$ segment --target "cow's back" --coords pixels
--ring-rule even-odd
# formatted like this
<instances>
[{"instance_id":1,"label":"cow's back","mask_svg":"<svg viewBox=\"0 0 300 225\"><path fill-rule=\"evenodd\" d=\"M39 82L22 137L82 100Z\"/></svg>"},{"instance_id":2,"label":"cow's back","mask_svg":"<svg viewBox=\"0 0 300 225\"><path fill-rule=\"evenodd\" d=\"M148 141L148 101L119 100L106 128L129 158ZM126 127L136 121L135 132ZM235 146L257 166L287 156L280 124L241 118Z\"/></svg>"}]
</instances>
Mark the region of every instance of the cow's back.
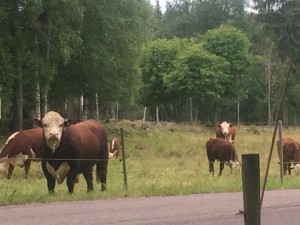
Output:
<instances>
[{"instance_id":1,"label":"cow's back","mask_svg":"<svg viewBox=\"0 0 300 225\"><path fill-rule=\"evenodd\" d=\"M36 155L37 158L39 158L41 157L41 153L40 149L43 141L43 129L41 128L32 128L34 129L25 130L22 132L26 133L28 140L30 144L31 149L33 150Z\"/></svg>"},{"instance_id":2,"label":"cow's back","mask_svg":"<svg viewBox=\"0 0 300 225\"><path fill-rule=\"evenodd\" d=\"M82 148L86 151L81 152L83 153L81 154L86 154L86 157L95 152L95 149L99 149L98 153L101 154L107 153L108 156L108 151L102 152L101 151L101 146L107 146L107 136L105 128L99 123L93 120L88 120L83 122L73 125L76 130L80 140Z\"/></svg>"},{"instance_id":3,"label":"cow's back","mask_svg":"<svg viewBox=\"0 0 300 225\"><path fill-rule=\"evenodd\" d=\"M43 134L41 128L34 128L32 129L31 129L20 131L9 137L6 144L1 152L0 157L11 156L21 153L26 155L31 154L31 149L33 150L36 155L40 156L39 152L42 141Z\"/></svg>"},{"instance_id":4,"label":"cow's back","mask_svg":"<svg viewBox=\"0 0 300 225\"><path fill-rule=\"evenodd\" d=\"M64 129L59 145L54 154L51 151L46 144L46 143L42 145L42 151L43 157L48 158L71 159L77 159L81 161L81 167L83 167L88 163L93 162L93 163L102 158L108 159L107 135L105 128L103 128L101 124L93 120L88 120L76 124L68 126ZM51 161L55 164L60 165L60 161ZM94 159L91 161L84 159Z\"/></svg>"},{"instance_id":5,"label":"cow's back","mask_svg":"<svg viewBox=\"0 0 300 225\"><path fill-rule=\"evenodd\" d=\"M293 139L289 137L284 137L282 138L283 154L283 160L286 161L291 161L299 162L300 160L300 152L299 143ZM280 148L279 144L280 144L278 140L277 144L278 150L278 155L279 153Z\"/></svg>"},{"instance_id":6,"label":"cow's back","mask_svg":"<svg viewBox=\"0 0 300 225\"><path fill-rule=\"evenodd\" d=\"M207 156L210 162L211 161L217 160L222 161L229 161L227 160L237 161L237 155L234 147L231 143L224 140L219 139L215 138L210 138L206 143Z\"/></svg>"}]
</instances>

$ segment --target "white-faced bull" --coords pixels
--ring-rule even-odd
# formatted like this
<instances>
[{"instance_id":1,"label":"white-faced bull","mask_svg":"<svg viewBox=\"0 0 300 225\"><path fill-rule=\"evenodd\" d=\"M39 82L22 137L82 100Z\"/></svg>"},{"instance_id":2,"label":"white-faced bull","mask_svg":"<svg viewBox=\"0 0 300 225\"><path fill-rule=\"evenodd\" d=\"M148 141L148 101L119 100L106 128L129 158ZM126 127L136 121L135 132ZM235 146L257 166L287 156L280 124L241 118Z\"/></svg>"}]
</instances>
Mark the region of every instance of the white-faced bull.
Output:
<instances>
[{"instance_id":1,"label":"white-faced bull","mask_svg":"<svg viewBox=\"0 0 300 225\"><path fill-rule=\"evenodd\" d=\"M106 190L106 182L108 158L107 134L105 128L99 123L94 120L89 120L73 125L71 121L62 117L59 113L51 111L45 114L44 118L41 120L35 120L35 123L42 127L44 132L44 140L42 146L42 168L47 181L49 193L54 191L56 180L60 185L66 177L67 186L70 193L73 193L77 175L81 173L83 174L87 184L87 191L93 191L93 167L96 163L96 173L97 181L101 183L101 191Z\"/></svg>"}]
</instances>

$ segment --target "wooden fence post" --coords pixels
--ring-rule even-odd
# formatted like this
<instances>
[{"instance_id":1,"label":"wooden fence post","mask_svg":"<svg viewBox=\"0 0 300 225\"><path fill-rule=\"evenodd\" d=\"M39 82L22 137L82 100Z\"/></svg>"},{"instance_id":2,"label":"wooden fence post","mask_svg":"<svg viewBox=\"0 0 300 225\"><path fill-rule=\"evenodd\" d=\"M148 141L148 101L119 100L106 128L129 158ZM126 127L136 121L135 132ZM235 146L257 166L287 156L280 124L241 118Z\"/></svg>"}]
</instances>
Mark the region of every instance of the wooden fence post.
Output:
<instances>
[{"instance_id":1,"label":"wooden fence post","mask_svg":"<svg viewBox=\"0 0 300 225\"><path fill-rule=\"evenodd\" d=\"M260 225L261 223L260 208L261 210L260 201L260 177L259 158L259 154L242 154L242 171L243 191L244 213L244 225Z\"/></svg>"},{"instance_id":2,"label":"wooden fence post","mask_svg":"<svg viewBox=\"0 0 300 225\"><path fill-rule=\"evenodd\" d=\"M123 170L124 178L124 186L127 192L127 187L128 187L127 183L127 179L126 164L125 149L124 137L123 132L123 128L121 128L120 131L121 135L121 139L122 153Z\"/></svg>"}]
</instances>

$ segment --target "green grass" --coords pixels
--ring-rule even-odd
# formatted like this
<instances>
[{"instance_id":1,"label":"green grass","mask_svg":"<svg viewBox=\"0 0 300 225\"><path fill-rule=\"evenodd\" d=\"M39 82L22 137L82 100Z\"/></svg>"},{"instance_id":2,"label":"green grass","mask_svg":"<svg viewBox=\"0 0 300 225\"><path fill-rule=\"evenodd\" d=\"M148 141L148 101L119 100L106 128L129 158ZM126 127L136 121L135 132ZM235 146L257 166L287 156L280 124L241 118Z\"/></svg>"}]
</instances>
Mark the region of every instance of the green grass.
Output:
<instances>
[{"instance_id":1,"label":"green grass","mask_svg":"<svg viewBox=\"0 0 300 225\"><path fill-rule=\"evenodd\" d=\"M121 121L123 122L106 124L109 137L119 136L119 129L123 127L125 136L126 166L127 171L128 189L125 191L122 164L119 160L110 160L108 165L107 192L100 192L100 184L94 183L94 192L86 193L86 182L81 174L79 183L75 185L74 195L68 194L66 183L56 186L54 195L48 195L46 182L39 163L32 163L31 169L28 178L24 178L24 168L16 168L10 180L6 180L6 174L0 174L0 205L17 204L36 202L70 201L79 200L88 200L125 197L158 196L183 195L199 193L233 192L242 191L242 183L241 172L235 171L231 175L229 168L225 166L222 177L210 176L208 172L208 164L205 147L205 143L209 137L214 137L214 130L203 126L191 125L175 125L170 123L145 125L139 122ZM260 154L261 187L264 177L271 144L273 129L253 126L248 127L238 126L235 145L238 152L239 159L241 160L241 154L252 153ZM268 176L267 189L288 189L300 187L300 177L297 177L293 171L291 176L286 176L282 185L280 181L277 151L274 147ZM300 128L291 128L283 134L297 139ZM215 163L215 172L219 171L219 163ZM0 143L2 146L5 140L1 139Z\"/></svg>"}]
</instances>

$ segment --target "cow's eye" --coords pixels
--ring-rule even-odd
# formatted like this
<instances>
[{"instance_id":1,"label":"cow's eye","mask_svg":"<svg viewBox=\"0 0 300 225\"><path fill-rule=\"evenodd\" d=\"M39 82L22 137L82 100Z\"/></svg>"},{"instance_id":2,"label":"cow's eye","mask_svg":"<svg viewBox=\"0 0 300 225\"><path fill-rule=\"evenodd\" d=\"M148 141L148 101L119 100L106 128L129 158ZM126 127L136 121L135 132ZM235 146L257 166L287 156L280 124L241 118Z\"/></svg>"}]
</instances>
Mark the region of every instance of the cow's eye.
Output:
<instances>
[{"instance_id":1,"label":"cow's eye","mask_svg":"<svg viewBox=\"0 0 300 225\"><path fill-rule=\"evenodd\" d=\"M62 124L60 124L59 127L61 128L65 125Z\"/></svg>"},{"instance_id":2,"label":"cow's eye","mask_svg":"<svg viewBox=\"0 0 300 225\"><path fill-rule=\"evenodd\" d=\"M43 123L43 127L47 127L48 125L45 123Z\"/></svg>"}]
</instances>

